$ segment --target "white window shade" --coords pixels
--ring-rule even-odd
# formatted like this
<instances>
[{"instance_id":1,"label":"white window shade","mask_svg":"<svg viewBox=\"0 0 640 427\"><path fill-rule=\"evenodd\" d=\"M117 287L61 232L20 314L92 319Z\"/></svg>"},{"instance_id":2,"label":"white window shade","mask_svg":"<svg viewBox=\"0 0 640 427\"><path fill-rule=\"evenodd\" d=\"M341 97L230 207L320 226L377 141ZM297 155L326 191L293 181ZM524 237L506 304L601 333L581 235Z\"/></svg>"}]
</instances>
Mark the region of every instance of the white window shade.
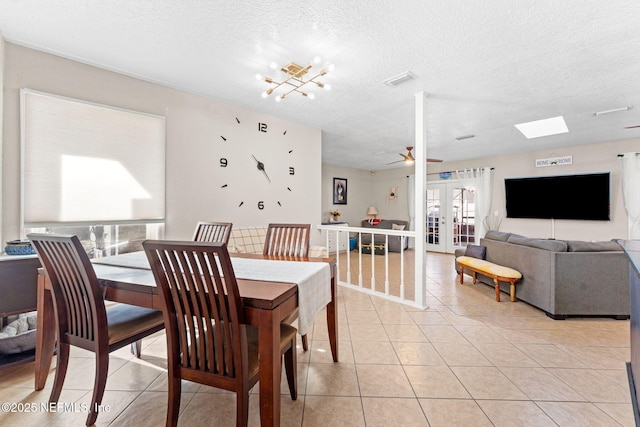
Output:
<instances>
[{"instance_id":1,"label":"white window shade","mask_svg":"<svg viewBox=\"0 0 640 427\"><path fill-rule=\"evenodd\" d=\"M161 117L104 106L23 89L21 94L22 110L22 178L23 220L26 225L62 223L110 223L140 221L152 222L163 220L165 212L165 119Z\"/></svg>"}]
</instances>

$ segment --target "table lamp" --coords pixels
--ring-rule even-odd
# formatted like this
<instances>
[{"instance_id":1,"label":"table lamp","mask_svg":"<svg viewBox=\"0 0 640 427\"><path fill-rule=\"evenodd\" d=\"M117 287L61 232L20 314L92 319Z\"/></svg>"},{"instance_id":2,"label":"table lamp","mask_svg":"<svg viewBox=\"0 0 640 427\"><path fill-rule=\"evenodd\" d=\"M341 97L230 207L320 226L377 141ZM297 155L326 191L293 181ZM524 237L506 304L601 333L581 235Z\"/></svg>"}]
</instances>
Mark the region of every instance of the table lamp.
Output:
<instances>
[{"instance_id":1,"label":"table lamp","mask_svg":"<svg viewBox=\"0 0 640 427\"><path fill-rule=\"evenodd\" d=\"M369 207L367 211L367 215L375 219L378 213L377 209L374 207Z\"/></svg>"}]
</instances>

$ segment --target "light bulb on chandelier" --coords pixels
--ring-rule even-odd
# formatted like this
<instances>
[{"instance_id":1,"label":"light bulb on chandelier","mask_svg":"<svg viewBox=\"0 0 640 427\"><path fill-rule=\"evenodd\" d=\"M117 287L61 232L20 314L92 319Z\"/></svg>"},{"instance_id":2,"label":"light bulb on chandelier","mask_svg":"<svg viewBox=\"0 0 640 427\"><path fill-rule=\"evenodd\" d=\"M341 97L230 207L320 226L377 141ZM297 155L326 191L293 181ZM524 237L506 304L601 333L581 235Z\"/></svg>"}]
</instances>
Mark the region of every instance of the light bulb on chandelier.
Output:
<instances>
[{"instance_id":1,"label":"light bulb on chandelier","mask_svg":"<svg viewBox=\"0 0 640 427\"><path fill-rule=\"evenodd\" d=\"M274 85L260 94L264 99L281 88L285 91L275 97L275 101L279 102L293 92L297 92L310 99L315 99L315 94L300 89L307 84L312 84L320 88L327 90L331 89L330 85L317 80L322 77L335 68L333 64L328 65L311 78L305 80L305 77L315 64L321 63L321 57L315 57L310 64L304 67L298 64L291 62L280 68L281 72L285 73L283 81L277 81L269 77L264 77L260 74L256 74L256 79L265 81L268 85ZM278 66L271 62L270 67L275 69Z\"/></svg>"}]
</instances>

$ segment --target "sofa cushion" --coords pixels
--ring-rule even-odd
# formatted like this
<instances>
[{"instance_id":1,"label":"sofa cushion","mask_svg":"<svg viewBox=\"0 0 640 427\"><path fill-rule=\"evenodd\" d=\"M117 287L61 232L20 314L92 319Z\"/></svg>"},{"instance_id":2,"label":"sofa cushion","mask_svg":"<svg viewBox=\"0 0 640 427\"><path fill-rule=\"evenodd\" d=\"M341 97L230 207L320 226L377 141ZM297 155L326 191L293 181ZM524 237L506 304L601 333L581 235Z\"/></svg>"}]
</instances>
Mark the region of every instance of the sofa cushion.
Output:
<instances>
[{"instance_id":1,"label":"sofa cushion","mask_svg":"<svg viewBox=\"0 0 640 427\"><path fill-rule=\"evenodd\" d=\"M507 241L509 243L541 249L556 252L567 252L567 243L560 240L544 239L530 238L512 234Z\"/></svg>"},{"instance_id":2,"label":"sofa cushion","mask_svg":"<svg viewBox=\"0 0 640 427\"><path fill-rule=\"evenodd\" d=\"M494 230L488 230L486 233L485 238L487 239L499 241L506 242L511 234L511 233L506 232L502 232Z\"/></svg>"},{"instance_id":3,"label":"sofa cushion","mask_svg":"<svg viewBox=\"0 0 640 427\"><path fill-rule=\"evenodd\" d=\"M399 224L393 223L391 229L393 230L397 230L401 231L406 229L404 228L407 227L403 224Z\"/></svg>"},{"instance_id":4,"label":"sofa cushion","mask_svg":"<svg viewBox=\"0 0 640 427\"><path fill-rule=\"evenodd\" d=\"M468 244L465 249L464 256L466 256L476 258L483 260L486 258L486 246L484 246Z\"/></svg>"},{"instance_id":5,"label":"sofa cushion","mask_svg":"<svg viewBox=\"0 0 640 427\"><path fill-rule=\"evenodd\" d=\"M622 249L618 243L614 241L586 242L588 241L566 241L568 248L568 252L590 252L613 251L621 251Z\"/></svg>"}]
</instances>

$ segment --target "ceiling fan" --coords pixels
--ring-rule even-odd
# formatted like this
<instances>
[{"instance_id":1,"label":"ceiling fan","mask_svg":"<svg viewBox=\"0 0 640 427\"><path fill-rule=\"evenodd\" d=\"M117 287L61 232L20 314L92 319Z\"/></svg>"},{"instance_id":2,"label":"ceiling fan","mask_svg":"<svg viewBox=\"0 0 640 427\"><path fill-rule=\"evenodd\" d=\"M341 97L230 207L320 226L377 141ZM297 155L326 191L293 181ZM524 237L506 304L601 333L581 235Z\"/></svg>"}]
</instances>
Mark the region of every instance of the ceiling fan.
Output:
<instances>
[{"instance_id":1,"label":"ceiling fan","mask_svg":"<svg viewBox=\"0 0 640 427\"><path fill-rule=\"evenodd\" d=\"M407 154L399 153L398 154L404 158L401 160L396 161L388 163L386 164L388 165L393 164L401 162L405 162L407 164L412 164L415 160L414 155L413 157L412 151L414 147L412 146L408 146L406 147L407 151ZM441 159L437 159L427 158L426 161L429 162L442 162L442 160Z\"/></svg>"}]
</instances>

